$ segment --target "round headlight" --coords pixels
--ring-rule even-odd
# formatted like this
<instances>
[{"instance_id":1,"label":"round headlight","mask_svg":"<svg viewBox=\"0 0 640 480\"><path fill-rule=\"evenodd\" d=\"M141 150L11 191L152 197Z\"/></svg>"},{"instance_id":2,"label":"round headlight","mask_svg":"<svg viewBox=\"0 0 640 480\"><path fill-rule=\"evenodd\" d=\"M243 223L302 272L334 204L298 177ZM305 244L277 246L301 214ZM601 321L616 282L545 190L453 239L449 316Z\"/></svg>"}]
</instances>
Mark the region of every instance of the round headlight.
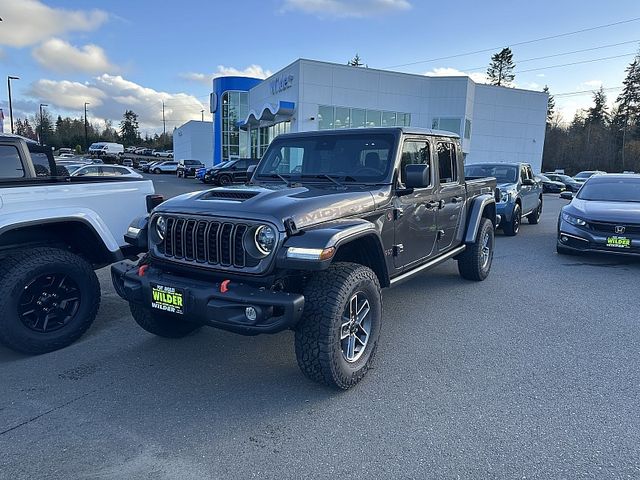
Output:
<instances>
[{"instance_id":1,"label":"round headlight","mask_svg":"<svg viewBox=\"0 0 640 480\"><path fill-rule=\"evenodd\" d=\"M156 219L155 224L155 231L160 241L164 240L166 234L167 224L166 218L162 216L158 216Z\"/></svg>"},{"instance_id":2,"label":"round headlight","mask_svg":"<svg viewBox=\"0 0 640 480\"><path fill-rule=\"evenodd\" d=\"M270 254L273 250L275 246L276 242L276 233L272 227L264 225L262 225L255 230L254 238L256 247L261 254L266 255Z\"/></svg>"}]
</instances>

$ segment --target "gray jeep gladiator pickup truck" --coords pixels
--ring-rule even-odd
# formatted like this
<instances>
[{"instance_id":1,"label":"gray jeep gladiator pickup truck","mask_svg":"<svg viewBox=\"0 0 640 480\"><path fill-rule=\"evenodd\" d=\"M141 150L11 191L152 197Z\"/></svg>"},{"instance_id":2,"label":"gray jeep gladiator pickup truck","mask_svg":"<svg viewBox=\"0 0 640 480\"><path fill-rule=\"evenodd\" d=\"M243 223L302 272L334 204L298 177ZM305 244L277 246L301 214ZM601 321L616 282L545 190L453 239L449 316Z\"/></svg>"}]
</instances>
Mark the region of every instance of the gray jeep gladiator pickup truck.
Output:
<instances>
[{"instance_id":1,"label":"gray jeep gladiator pickup truck","mask_svg":"<svg viewBox=\"0 0 640 480\"><path fill-rule=\"evenodd\" d=\"M496 179L484 178L466 182L458 137L451 133L410 128L374 128L285 134L274 140L245 186L215 188L176 197L155 208L150 216L134 221L127 239L131 244L148 245L149 254L136 264L125 261L112 266L113 283L120 296L129 302L132 315L141 328L159 336L178 338L206 325L248 335L294 329L297 361L304 374L310 379L345 390L358 382L369 369L377 347L382 319L381 287L389 287L446 260L456 258L460 274L469 280L485 280L492 265L496 219Z\"/></svg>"}]
</instances>

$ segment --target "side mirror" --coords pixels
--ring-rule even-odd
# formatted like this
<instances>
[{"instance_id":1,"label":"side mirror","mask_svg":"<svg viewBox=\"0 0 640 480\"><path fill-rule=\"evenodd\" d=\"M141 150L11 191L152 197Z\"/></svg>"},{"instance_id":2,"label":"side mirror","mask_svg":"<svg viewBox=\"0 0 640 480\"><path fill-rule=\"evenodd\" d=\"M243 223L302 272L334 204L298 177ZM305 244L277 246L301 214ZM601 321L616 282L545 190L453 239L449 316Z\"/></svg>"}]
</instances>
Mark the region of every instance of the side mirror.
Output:
<instances>
[{"instance_id":1,"label":"side mirror","mask_svg":"<svg viewBox=\"0 0 640 480\"><path fill-rule=\"evenodd\" d=\"M423 188L430 186L430 174L429 165L423 164L410 164L405 166L406 186L408 189Z\"/></svg>"},{"instance_id":2,"label":"side mirror","mask_svg":"<svg viewBox=\"0 0 640 480\"><path fill-rule=\"evenodd\" d=\"M573 195L572 192L568 191L561 192L560 197L561 198L567 200L571 200L573 199Z\"/></svg>"},{"instance_id":3,"label":"side mirror","mask_svg":"<svg viewBox=\"0 0 640 480\"><path fill-rule=\"evenodd\" d=\"M531 186L535 185L535 181L531 179L526 179L522 181L522 185L527 186Z\"/></svg>"}]
</instances>

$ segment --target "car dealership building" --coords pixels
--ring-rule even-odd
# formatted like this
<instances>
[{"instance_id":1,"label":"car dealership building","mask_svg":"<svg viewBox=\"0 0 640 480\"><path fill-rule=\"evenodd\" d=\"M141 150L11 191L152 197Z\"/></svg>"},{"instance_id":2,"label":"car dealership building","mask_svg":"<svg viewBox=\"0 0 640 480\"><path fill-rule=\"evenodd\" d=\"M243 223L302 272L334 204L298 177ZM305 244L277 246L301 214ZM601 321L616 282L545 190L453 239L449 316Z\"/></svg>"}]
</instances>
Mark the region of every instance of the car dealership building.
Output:
<instances>
[{"instance_id":1,"label":"car dealership building","mask_svg":"<svg viewBox=\"0 0 640 480\"><path fill-rule=\"evenodd\" d=\"M432 77L300 59L264 80L245 77L220 77L214 79L211 109L214 114L213 159L214 164L234 158L247 157L259 158L278 133L379 126L407 126L439 129L459 133L466 163L491 162L529 162L538 173L541 169L548 95L541 92L479 84L465 76Z\"/></svg>"}]
</instances>

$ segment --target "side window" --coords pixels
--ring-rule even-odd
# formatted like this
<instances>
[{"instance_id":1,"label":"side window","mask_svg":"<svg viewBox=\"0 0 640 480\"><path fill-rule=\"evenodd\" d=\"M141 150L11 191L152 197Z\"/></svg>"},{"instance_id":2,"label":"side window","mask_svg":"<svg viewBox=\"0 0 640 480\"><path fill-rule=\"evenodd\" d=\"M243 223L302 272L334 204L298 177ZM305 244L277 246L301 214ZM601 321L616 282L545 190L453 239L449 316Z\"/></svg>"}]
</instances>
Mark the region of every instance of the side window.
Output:
<instances>
[{"instance_id":1,"label":"side window","mask_svg":"<svg viewBox=\"0 0 640 480\"><path fill-rule=\"evenodd\" d=\"M12 145L0 145L0 178L25 178L25 171L21 161L18 149Z\"/></svg>"},{"instance_id":2,"label":"side window","mask_svg":"<svg viewBox=\"0 0 640 480\"><path fill-rule=\"evenodd\" d=\"M100 170L102 170L98 167L94 166L90 167L86 167L80 172L78 176L98 176L101 174Z\"/></svg>"},{"instance_id":3,"label":"side window","mask_svg":"<svg viewBox=\"0 0 640 480\"><path fill-rule=\"evenodd\" d=\"M447 142L439 142L437 145L437 149L439 168L440 183L452 183L458 181L457 166L457 157L455 145Z\"/></svg>"},{"instance_id":4,"label":"side window","mask_svg":"<svg viewBox=\"0 0 640 480\"><path fill-rule=\"evenodd\" d=\"M48 156L44 153L40 152L30 152L31 157L33 165L35 170L36 176L41 177L51 176L50 167Z\"/></svg>"},{"instance_id":5,"label":"side window","mask_svg":"<svg viewBox=\"0 0 640 480\"><path fill-rule=\"evenodd\" d=\"M404 142L403 148L402 150L400 178L402 184L406 183L405 166L411 164L424 164L431 165L430 150L429 143L425 141L409 140Z\"/></svg>"},{"instance_id":6,"label":"side window","mask_svg":"<svg viewBox=\"0 0 640 480\"><path fill-rule=\"evenodd\" d=\"M535 178L533 171L531 166L527 166L526 169L527 169L527 173L529 178L530 179L534 180Z\"/></svg>"}]
</instances>

